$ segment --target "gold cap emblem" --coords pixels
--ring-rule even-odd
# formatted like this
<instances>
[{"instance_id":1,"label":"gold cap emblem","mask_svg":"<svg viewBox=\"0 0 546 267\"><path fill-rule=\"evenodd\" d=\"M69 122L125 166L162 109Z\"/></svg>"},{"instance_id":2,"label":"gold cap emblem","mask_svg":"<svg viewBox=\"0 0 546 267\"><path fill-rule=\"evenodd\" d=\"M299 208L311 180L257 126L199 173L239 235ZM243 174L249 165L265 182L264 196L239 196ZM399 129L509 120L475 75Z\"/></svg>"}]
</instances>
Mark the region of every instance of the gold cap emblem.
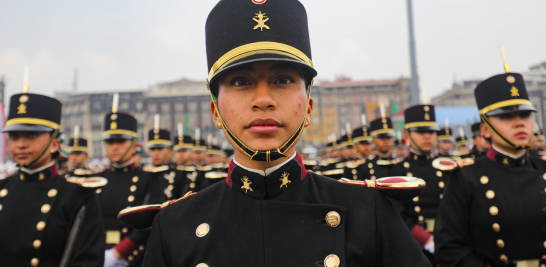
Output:
<instances>
[{"instance_id":1,"label":"gold cap emblem","mask_svg":"<svg viewBox=\"0 0 546 267\"><path fill-rule=\"evenodd\" d=\"M514 86L510 89L511 95L512 97L516 97L520 96L519 94L519 90Z\"/></svg>"},{"instance_id":2,"label":"gold cap emblem","mask_svg":"<svg viewBox=\"0 0 546 267\"><path fill-rule=\"evenodd\" d=\"M264 15L267 13L261 13L261 11L258 12L260 13L256 13L256 16L252 19L258 23L254 28L255 31L256 29L260 28L262 32L263 30L263 28L270 29L269 26L265 25L265 23L270 19L266 16Z\"/></svg>"}]
</instances>

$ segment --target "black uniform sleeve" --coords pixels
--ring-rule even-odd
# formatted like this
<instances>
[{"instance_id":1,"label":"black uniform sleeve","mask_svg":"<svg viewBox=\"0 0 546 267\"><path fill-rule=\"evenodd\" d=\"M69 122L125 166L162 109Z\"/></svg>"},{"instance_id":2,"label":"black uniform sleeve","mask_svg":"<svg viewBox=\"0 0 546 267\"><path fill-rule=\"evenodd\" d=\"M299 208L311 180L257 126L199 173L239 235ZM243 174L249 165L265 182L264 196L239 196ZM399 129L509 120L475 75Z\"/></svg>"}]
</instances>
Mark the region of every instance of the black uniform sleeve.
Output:
<instances>
[{"instance_id":1,"label":"black uniform sleeve","mask_svg":"<svg viewBox=\"0 0 546 267\"><path fill-rule=\"evenodd\" d=\"M90 266L102 267L104 263L105 237L105 230L102 218L102 214L98 200L95 194L91 190L81 187L77 187L71 198L71 203L75 203L71 208L69 216L71 218L69 222L70 227L67 230L68 237L75 222L77 215L81 208L85 206L85 214L83 219L80 224L78 233L74 242L70 259L67 266Z\"/></svg>"},{"instance_id":2,"label":"black uniform sleeve","mask_svg":"<svg viewBox=\"0 0 546 267\"><path fill-rule=\"evenodd\" d=\"M414 267L424 266L431 267L430 263L423 253L419 245L413 237L408 229L389 201L379 192L375 191L376 230L377 250L377 266L389 267L390 266L416 266Z\"/></svg>"},{"instance_id":3,"label":"black uniform sleeve","mask_svg":"<svg viewBox=\"0 0 546 267\"><path fill-rule=\"evenodd\" d=\"M143 267L150 266L150 267L161 266L167 267L168 266L172 266L168 261L163 248L161 233L160 218L160 214L157 214L154 220L151 233L147 245L147 250L144 256L143 264L142 265Z\"/></svg>"},{"instance_id":4,"label":"black uniform sleeve","mask_svg":"<svg viewBox=\"0 0 546 267\"><path fill-rule=\"evenodd\" d=\"M458 170L453 175L448 186L447 186L441 203L437 215L434 234L435 238L435 256L439 264L443 267L453 267L457 266L474 267L483 267L485 264L474 255L471 246L469 238L470 220L470 212L472 201L472 194L464 180L464 171Z\"/></svg>"}]
</instances>

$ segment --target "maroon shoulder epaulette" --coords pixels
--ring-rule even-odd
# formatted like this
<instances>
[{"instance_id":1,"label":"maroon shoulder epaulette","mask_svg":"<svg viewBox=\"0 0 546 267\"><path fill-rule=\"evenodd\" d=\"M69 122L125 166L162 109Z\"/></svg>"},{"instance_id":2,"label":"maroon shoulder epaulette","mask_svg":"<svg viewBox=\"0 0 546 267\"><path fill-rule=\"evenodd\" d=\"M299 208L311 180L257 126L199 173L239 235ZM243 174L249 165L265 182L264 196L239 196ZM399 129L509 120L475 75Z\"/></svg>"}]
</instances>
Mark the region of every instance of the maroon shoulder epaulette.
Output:
<instances>
[{"instance_id":1,"label":"maroon shoulder epaulette","mask_svg":"<svg viewBox=\"0 0 546 267\"><path fill-rule=\"evenodd\" d=\"M337 180L342 183L359 186L374 188L380 192L387 197L397 200L408 200L412 199L420 194L424 189L426 185L425 181L423 179L412 177L401 176L399 177L387 177L374 180L357 181L344 178Z\"/></svg>"},{"instance_id":2,"label":"maroon shoulder epaulette","mask_svg":"<svg viewBox=\"0 0 546 267\"><path fill-rule=\"evenodd\" d=\"M185 195L181 198L175 200L164 202L163 204L149 205L145 205L127 208L119 212L118 219L135 229L140 230L151 228L153 223L154 218L160 210L170 205L180 201L188 198L196 194L190 191Z\"/></svg>"}]
</instances>

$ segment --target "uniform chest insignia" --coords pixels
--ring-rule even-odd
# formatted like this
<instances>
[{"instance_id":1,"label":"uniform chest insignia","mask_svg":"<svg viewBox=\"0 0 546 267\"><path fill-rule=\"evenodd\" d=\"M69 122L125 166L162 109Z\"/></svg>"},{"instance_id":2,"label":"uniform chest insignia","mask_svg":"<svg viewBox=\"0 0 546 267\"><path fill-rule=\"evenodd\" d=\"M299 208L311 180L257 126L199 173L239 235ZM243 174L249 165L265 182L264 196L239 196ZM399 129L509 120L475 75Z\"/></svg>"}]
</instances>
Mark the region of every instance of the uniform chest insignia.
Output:
<instances>
[{"instance_id":1,"label":"uniform chest insignia","mask_svg":"<svg viewBox=\"0 0 546 267\"><path fill-rule=\"evenodd\" d=\"M249 189L252 193L253 191L253 189L249 186L253 183L245 176L240 180L244 183L242 187L241 188L241 189L245 189L245 193L247 193Z\"/></svg>"},{"instance_id":2,"label":"uniform chest insignia","mask_svg":"<svg viewBox=\"0 0 546 267\"><path fill-rule=\"evenodd\" d=\"M292 182L288 179L289 173L285 172L284 172L281 177L280 180L282 183L280 187L281 189L284 185L287 189L288 184Z\"/></svg>"},{"instance_id":3,"label":"uniform chest insignia","mask_svg":"<svg viewBox=\"0 0 546 267\"><path fill-rule=\"evenodd\" d=\"M262 32L263 30L263 28L270 29L269 26L265 25L265 23L270 19L266 16L264 15L267 13L261 13L261 11L258 12L260 13L256 13L256 16L252 19L258 23L254 28L255 31L256 29L260 28Z\"/></svg>"},{"instance_id":4,"label":"uniform chest insignia","mask_svg":"<svg viewBox=\"0 0 546 267\"><path fill-rule=\"evenodd\" d=\"M516 97L520 96L519 93L518 89L514 86L510 89L511 95L512 97Z\"/></svg>"},{"instance_id":5,"label":"uniform chest insignia","mask_svg":"<svg viewBox=\"0 0 546 267\"><path fill-rule=\"evenodd\" d=\"M458 166L457 162L451 158L441 157L434 160L433 159L432 166L435 168L442 171L450 171L456 169Z\"/></svg>"},{"instance_id":6,"label":"uniform chest insignia","mask_svg":"<svg viewBox=\"0 0 546 267\"><path fill-rule=\"evenodd\" d=\"M503 160L503 162L501 162L505 165L509 165L509 163L508 158L504 157Z\"/></svg>"}]
</instances>

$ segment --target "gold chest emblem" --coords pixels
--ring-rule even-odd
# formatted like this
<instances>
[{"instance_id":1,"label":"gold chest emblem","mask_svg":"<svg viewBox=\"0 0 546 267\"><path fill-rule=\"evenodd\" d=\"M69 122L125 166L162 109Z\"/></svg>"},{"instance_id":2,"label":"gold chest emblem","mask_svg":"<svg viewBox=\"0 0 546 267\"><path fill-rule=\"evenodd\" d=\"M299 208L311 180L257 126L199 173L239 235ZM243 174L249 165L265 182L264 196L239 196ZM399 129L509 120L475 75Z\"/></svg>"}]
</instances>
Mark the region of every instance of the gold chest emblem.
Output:
<instances>
[{"instance_id":1,"label":"gold chest emblem","mask_svg":"<svg viewBox=\"0 0 546 267\"><path fill-rule=\"evenodd\" d=\"M519 90L514 86L510 89L511 95L512 97L516 97L520 96L519 94Z\"/></svg>"},{"instance_id":2,"label":"gold chest emblem","mask_svg":"<svg viewBox=\"0 0 546 267\"><path fill-rule=\"evenodd\" d=\"M280 180L282 183L280 187L281 189L284 185L287 189L288 184L292 182L288 179L289 173L285 172L284 172L281 177Z\"/></svg>"},{"instance_id":3,"label":"gold chest emblem","mask_svg":"<svg viewBox=\"0 0 546 267\"><path fill-rule=\"evenodd\" d=\"M261 31L263 31L263 28L270 29L269 26L265 25L265 23L270 19L265 16L266 13L261 13L261 11L258 12L260 13L256 13L256 16L252 19L258 23L254 28L254 30L260 28Z\"/></svg>"},{"instance_id":4,"label":"gold chest emblem","mask_svg":"<svg viewBox=\"0 0 546 267\"><path fill-rule=\"evenodd\" d=\"M245 193L247 193L249 189L252 193L253 191L253 189L249 186L253 183L245 176L240 180L244 183L242 187L241 188L241 189L245 189Z\"/></svg>"}]
</instances>

